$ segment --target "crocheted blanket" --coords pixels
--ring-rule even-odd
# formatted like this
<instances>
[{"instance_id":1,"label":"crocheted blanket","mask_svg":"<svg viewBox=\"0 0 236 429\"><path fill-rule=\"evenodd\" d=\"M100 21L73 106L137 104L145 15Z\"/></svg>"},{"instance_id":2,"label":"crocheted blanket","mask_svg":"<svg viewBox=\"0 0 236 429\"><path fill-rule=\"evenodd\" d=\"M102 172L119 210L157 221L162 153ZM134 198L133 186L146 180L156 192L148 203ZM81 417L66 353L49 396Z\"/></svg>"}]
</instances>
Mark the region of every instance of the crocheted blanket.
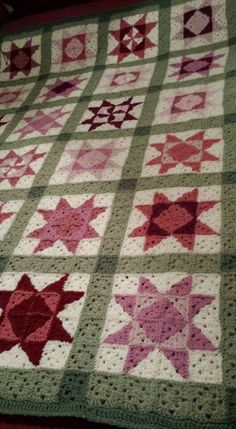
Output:
<instances>
[{"instance_id":1,"label":"crocheted blanket","mask_svg":"<svg viewBox=\"0 0 236 429\"><path fill-rule=\"evenodd\" d=\"M1 275L0 280L0 413L43 415L72 415L137 429L204 429L208 428L228 429L234 427L236 394L235 350L235 250L236 214L234 181L236 120L235 74L236 56L236 13L234 0L151 0L125 9L77 18L18 33L4 34L1 47L0 104L0 200Z\"/></svg>"}]
</instances>

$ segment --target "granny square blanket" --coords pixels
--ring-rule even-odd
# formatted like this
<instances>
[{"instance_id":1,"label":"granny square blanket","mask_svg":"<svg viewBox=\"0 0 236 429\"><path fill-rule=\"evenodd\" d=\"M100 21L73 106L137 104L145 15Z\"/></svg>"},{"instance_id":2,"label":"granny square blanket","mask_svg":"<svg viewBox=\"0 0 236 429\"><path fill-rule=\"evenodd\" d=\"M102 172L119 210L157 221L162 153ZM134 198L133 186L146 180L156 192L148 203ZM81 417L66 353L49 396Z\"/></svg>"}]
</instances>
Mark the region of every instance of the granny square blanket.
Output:
<instances>
[{"instance_id":1,"label":"granny square blanket","mask_svg":"<svg viewBox=\"0 0 236 429\"><path fill-rule=\"evenodd\" d=\"M0 120L0 413L48 416L76 416L135 429L228 429L236 427L236 221L236 190L234 186L236 158L236 4L234 0L151 0L121 9L74 18L19 33L5 33L1 38Z\"/></svg>"}]
</instances>

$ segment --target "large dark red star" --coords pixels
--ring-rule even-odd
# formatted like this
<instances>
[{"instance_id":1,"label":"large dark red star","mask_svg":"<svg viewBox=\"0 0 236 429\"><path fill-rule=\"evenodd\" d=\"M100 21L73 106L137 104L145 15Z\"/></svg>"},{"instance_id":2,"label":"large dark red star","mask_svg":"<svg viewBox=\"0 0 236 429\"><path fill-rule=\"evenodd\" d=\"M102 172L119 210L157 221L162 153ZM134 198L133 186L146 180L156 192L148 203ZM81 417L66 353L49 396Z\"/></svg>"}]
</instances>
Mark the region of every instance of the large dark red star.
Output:
<instances>
[{"instance_id":1,"label":"large dark red star","mask_svg":"<svg viewBox=\"0 0 236 429\"><path fill-rule=\"evenodd\" d=\"M45 287L42 291L38 291L32 283L28 275L24 274L19 281L15 290L11 291L0 291L0 307L2 311L0 318L0 353L12 349L15 345L19 345L23 351L27 354L30 361L35 365L39 364L46 343L50 340L72 343L73 338L64 328L61 321L58 317L59 312L63 310L67 304L80 300L85 292L75 291L65 291L64 287L69 275L65 275L58 280Z\"/></svg>"},{"instance_id":2,"label":"large dark red star","mask_svg":"<svg viewBox=\"0 0 236 429\"><path fill-rule=\"evenodd\" d=\"M30 75L31 70L39 65L33 58L33 54L38 50L39 46L32 46L31 40L27 40L22 48L18 47L13 41L11 45L10 51L4 53L6 57L10 62L3 72L10 72L10 79L14 78L18 74L16 73L22 72L26 76Z\"/></svg>"},{"instance_id":3,"label":"large dark red star","mask_svg":"<svg viewBox=\"0 0 236 429\"><path fill-rule=\"evenodd\" d=\"M90 126L89 131L93 130L105 124L111 125L119 129L121 128L123 123L129 121L138 119L132 114L132 110L142 102L132 102L134 97L131 97L127 100L125 100L118 104L111 103L111 101L103 100L100 106L92 107L87 108L93 113L92 117L83 121L82 124L89 124Z\"/></svg>"},{"instance_id":4,"label":"large dark red star","mask_svg":"<svg viewBox=\"0 0 236 429\"><path fill-rule=\"evenodd\" d=\"M195 243L196 235L216 235L217 233L205 223L198 219L201 214L215 206L219 202L214 200L198 202L198 189L195 188L191 191L185 193L175 201L170 201L164 194L156 192L153 200L153 204L141 205L136 206L137 209L145 215L147 219L144 224L134 229L129 235L129 237L145 237L144 250L147 250L157 245L168 237L175 237L187 250L192 250Z\"/></svg>"},{"instance_id":5,"label":"large dark red star","mask_svg":"<svg viewBox=\"0 0 236 429\"><path fill-rule=\"evenodd\" d=\"M147 35L153 30L157 24L156 22L146 22L146 15L141 16L133 25L129 24L125 19L121 19L120 24L120 30L110 31L111 34L118 43L116 46L108 55L118 56L118 63L122 62L126 57L132 54L140 59L144 58L145 50L157 46L150 39Z\"/></svg>"}]
</instances>

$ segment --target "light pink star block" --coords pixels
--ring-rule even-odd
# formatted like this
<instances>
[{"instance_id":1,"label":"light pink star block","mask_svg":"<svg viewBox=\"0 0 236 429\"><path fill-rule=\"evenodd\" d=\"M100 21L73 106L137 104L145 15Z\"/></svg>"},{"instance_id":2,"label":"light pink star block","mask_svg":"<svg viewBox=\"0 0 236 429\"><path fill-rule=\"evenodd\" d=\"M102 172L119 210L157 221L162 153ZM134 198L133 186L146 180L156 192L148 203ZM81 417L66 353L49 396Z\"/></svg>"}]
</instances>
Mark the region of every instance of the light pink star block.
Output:
<instances>
[{"instance_id":1,"label":"light pink star block","mask_svg":"<svg viewBox=\"0 0 236 429\"><path fill-rule=\"evenodd\" d=\"M68 143L57 166L55 171L50 180L50 185L55 185L65 183L76 183L105 180L117 180L121 177L122 169L128 154L131 142L131 138L117 138L119 139L95 140L90 140L72 141Z\"/></svg>"}]
</instances>

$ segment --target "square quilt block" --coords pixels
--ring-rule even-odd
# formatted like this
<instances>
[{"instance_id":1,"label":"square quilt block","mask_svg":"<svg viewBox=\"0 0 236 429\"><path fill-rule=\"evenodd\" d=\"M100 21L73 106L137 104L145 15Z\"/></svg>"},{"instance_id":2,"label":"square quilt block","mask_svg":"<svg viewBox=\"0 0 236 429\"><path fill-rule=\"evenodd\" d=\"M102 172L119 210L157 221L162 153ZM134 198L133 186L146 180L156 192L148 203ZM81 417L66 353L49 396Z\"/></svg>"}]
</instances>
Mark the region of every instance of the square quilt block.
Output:
<instances>
[{"instance_id":1,"label":"square quilt block","mask_svg":"<svg viewBox=\"0 0 236 429\"><path fill-rule=\"evenodd\" d=\"M153 12L142 13L111 20L109 25L108 42L108 47L107 64L111 63L116 64L133 61L141 59L151 58L156 56L158 52L158 11L151 11Z\"/></svg>"},{"instance_id":2,"label":"square quilt block","mask_svg":"<svg viewBox=\"0 0 236 429\"><path fill-rule=\"evenodd\" d=\"M67 145L58 164L54 173L49 182L50 185L55 185L65 183L76 183L106 180L117 180L121 178L122 168L128 155L131 138L119 138L119 139L70 141Z\"/></svg>"},{"instance_id":3,"label":"square quilt block","mask_svg":"<svg viewBox=\"0 0 236 429\"><path fill-rule=\"evenodd\" d=\"M148 87L154 71L155 63L149 64L138 65L130 67L121 67L114 69L106 69L103 74L101 79L94 93L110 93L123 91L128 90L133 90L144 87Z\"/></svg>"},{"instance_id":4,"label":"square quilt block","mask_svg":"<svg viewBox=\"0 0 236 429\"><path fill-rule=\"evenodd\" d=\"M7 139L7 141L14 141L20 139L22 140L34 137L49 136L56 135L60 133L67 120L73 111L76 104L67 104L67 105L36 110L27 111L16 127L11 134Z\"/></svg>"},{"instance_id":5,"label":"square quilt block","mask_svg":"<svg viewBox=\"0 0 236 429\"><path fill-rule=\"evenodd\" d=\"M22 273L4 272L0 278L0 295L1 303L0 330L0 367L5 367L30 369L35 367L57 369L64 367L70 351L83 306L89 281L89 274L69 274Z\"/></svg>"},{"instance_id":6,"label":"square quilt block","mask_svg":"<svg viewBox=\"0 0 236 429\"><path fill-rule=\"evenodd\" d=\"M219 317L219 296L220 276L216 274L193 274L177 273L173 272L147 275L115 275L111 300L107 312L106 319L96 360L95 369L102 372L127 374L139 377L178 381L190 381L197 382L218 383L222 382L222 360L219 348L221 333Z\"/></svg>"},{"instance_id":7,"label":"square quilt block","mask_svg":"<svg viewBox=\"0 0 236 429\"><path fill-rule=\"evenodd\" d=\"M221 49L213 50L196 54L192 54L184 55L178 57L172 58L169 61L164 83L179 82L186 81L203 77L207 77L219 74L224 73L225 68L229 50L227 46L226 48Z\"/></svg>"},{"instance_id":8,"label":"square quilt block","mask_svg":"<svg viewBox=\"0 0 236 429\"><path fill-rule=\"evenodd\" d=\"M52 144L42 144L38 146L34 145L29 145L25 147L17 149L5 150L0 150L0 189L25 188L29 188L31 187L35 177L41 168L46 158L46 157L52 146Z\"/></svg>"},{"instance_id":9,"label":"square quilt block","mask_svg":"<svg viewBox=\"0 0 236 429\"><path fill-rule=\"evenodd\" d=\"M121 253L130 256L150 254L183 253L217 253L220 249L221 208L220 204L221 192L220 186L210 186L208 187L195 187L191 188L185 187L178 188L178 187L153 190L140 191L136 192L133 205L126 232Z\"/></svg>"},{"instance_id":10,"label":"square quilt block","mask_svg":"<svg viewBox=\"0 0 236 429\"><path fill-rule=\"evenodd\" d=\"M24 201L22 200L10 200L6 202L0 201L0 240L3 240L8 231L13 223L17 214L23 205Z\"/></svg>"},{"instance_id":11,"label":"square quilt block","mask_svg":"<svg viewBox=\"0 0 236 429\"><path fill-rule=\"evenodd\" d=\"M95 100L90 103L82 118L77 130L78 131L90 131L119 129L132 128L134 129L141 114L145 96L132 96L121 98L113 99Z\"/></svg>"},{"instance_id":12,"label":"square quilt block","mask_svg":"<svg viewBox=\"0 0 236 429\"><path fill-rule=\"evenodd\" d=\"M19 85L17 86L5 88L1 88L0 91L0 110L5 109L12 107L20 107L23 103L27 97L29 95L35 84L34 83L30 83L30 84Z\"/></svg>"},{"instance_id":13,"label":"square quilt block","mask_svg":"<svg viewBox=\"0 0 236 429\"><path fill-rule=\"evenodd\" d=\"M52 35L51 54L51 72L70 71L94 65L96 60L97 46L97 29L98 27L96 23L90 23L88 24L82 24L53 31Z\"/></svg>"},{"instance_id":14,"label":"square quilt block","mask_svg":"<svg viewBox=\"0 0 236 429\"><path fill-rule=\"evenodd\" d=\"M2 45L0 68L0 80L3 81L11 80L15 79L19 79L23 77L33 76L37 76L40 71L41 55L41 35L34 36L25 38L17 39L13 42L9 41L4 41Z\"/></svg>"},{"instance_id":15,"label":"square quilt block","mask_svg":"<svg viewBox=\"0 0 236 429\"><path fill-rule=\"evenodd\" d=\"M222 129L218 128L211 128L204 130L193 130L176 133L163 134L151 136L145 153L142 173L142 177L152 177L157 175L168 174L199 173L206 173L221 172L223 167L223 152L224 144L223 140Z\"/></svg>"},{"instance_id":16,"label":"square quilt block","mask_svg":"<svg viewBox=\"0 0 236 429\"><path fill-rule=\"evenodd\" d=\"M224 80L212 83L199 85L195 85L190 87L163 90L161 90L159 100L155 114L154 124L189 121L195 119L207 118L213 116L218 116L223 115L223 96Z\"/></svg>"},{"instance_id":17,"label":"square quilt block","mask_svg":"<svg viewBox=\"0 0 236 429\"><path fill-rule=\"evenodd\" d=\"M171 10L171 25L170 46L170 50L174 51L212 44L226 40L228 36L227 31L227 26L225 6L225 1L221 0L192 0L194 1L185 2L177 6L173 6Z\"/></svg>"},{"instance_id":18,"label":"square quilt block","mask_svg":"<svg viewBox=\"0 0 236 429\"><path fill-rule=\"evenodd\" d=\"M88 194L82 194L73 196L66 195L61 197L57 196L48 196L41 199L37 209L31 218L27 226L19 243L16 247L14 253L16 255L25 255L64 256L76 255L85 256L97 255L109 218L113 199L113 194L100 194L96 195Z\"/></svg>"},{"instance_id":19,"label":"square quilt block","mask_svg":"<svg viewBox=\"0 0 236 429\"><path fill-rule=\"evenodd\" d=\"M79 97L82 93L88 82L91 76L91 73L87 73L81 74L76 73L73 77L72 75L64 77L59 77L47 80L44 85L35 101L36 103L41 102L47 102L59 100L65 100L71 97Z\"/></svg>"}]
</instances>

